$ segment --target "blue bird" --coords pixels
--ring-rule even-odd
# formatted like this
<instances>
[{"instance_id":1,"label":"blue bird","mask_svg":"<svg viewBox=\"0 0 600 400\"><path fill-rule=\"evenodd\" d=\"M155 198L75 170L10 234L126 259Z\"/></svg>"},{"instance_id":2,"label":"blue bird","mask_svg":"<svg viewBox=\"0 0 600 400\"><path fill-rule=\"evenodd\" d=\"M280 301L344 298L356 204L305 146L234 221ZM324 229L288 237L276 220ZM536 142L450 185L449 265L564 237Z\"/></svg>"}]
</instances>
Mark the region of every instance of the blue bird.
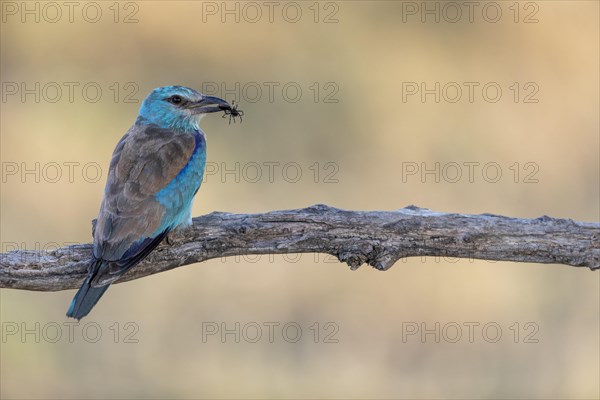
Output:
<instances>
[{"instance_id":1,"label":"blue bird","mask_svg":"<svg viewBox=\"0 0 600 400\"><path fill-rule=\"evenodd\" d=\"M192 89L181 86L167 86L154 89L143 101L136 121L119 142L113 152L102 202L97 220L93 230L93 252L86 279L72 301L67 313L68 317L80 319L87 315L111 284L146 257L175 228L191 224L191 211L193 198L199 189L203 177L206 160L206 138L199 126L200 119L207 113L231 110L231 106L224 100L204 95Z\"/></svg>"}]
</instances>

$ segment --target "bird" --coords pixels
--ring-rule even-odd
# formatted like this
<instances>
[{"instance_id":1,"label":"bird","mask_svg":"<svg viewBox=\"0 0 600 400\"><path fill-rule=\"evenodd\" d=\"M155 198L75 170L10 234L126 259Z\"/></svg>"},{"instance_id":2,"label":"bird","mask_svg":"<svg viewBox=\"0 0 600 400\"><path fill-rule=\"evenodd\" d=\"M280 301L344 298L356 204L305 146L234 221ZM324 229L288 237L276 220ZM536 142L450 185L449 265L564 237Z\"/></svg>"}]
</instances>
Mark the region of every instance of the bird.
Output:
<instances>
[{"instance_id":1,"label":"bird","mask_svg":"<svg viewBox=\"0 0 600 400\"><path fill-rule=\"evenodd\" d=\"M136 120L118 143L112 155L103 196L96 221L93 225L93 249L85 281L75 295L67 312L67 316L79 320L89 313L112 283L150 254L171 231L191 225L191 212L193 200L202 182L206 161L206 136L199 126L201 118L207 114L231 109L229 103L221 98L208 96L186 86L166 86L156 88L143 100Z\"/></svg>"}]
</instances>

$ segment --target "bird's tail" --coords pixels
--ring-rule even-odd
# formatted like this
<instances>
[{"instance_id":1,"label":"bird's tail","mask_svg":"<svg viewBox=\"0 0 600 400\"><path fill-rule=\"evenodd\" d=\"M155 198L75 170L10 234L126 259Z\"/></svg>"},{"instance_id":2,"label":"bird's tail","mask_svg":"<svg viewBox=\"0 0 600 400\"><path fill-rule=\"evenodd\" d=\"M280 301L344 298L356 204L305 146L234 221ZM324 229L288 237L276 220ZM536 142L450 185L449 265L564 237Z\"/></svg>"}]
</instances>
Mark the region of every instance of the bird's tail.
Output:
<instances>
[{"instance_id":1,"label":"bird's tail","mask_svg":"<svg viewBox=\"0 0 600 400\"><path fill-rule=\"evenodd\" d=\"M110 284L104 286L92 287L91 282L97 271L96 266L90 266L96 270L91 270L87 277L73 299L67 312L66 316L79 320L86 316L99 300L108 288ZM95 261L99 263L101 261Z\"/></svg>"}]
</instances>

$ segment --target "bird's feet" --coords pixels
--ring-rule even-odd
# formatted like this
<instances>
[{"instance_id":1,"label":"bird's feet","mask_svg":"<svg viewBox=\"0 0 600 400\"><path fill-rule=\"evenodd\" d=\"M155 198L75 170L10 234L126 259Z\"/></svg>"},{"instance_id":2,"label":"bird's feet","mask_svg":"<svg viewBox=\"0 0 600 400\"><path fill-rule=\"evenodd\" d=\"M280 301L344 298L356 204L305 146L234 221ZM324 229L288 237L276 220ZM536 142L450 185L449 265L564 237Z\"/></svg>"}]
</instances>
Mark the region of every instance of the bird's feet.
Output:
<instances>
[{"instance_id":1,"label":"bird's feet","mask_svg":"<svg viewBox=\"0 0 600 400\"><path fill-rule=\"evenodd\" d=\"M171 233L170 233L166 235L165 241L169 246L173 246L175 243L174 239L171 238Z\"/></svg>"},{"instance_id":2,"label":"bird's feet","mask_svg":"<svg viewBox=\"0 0 600 400\"><path fill-rule=\"evenodd\" d=\"M194 229L191 223L189 224L184 224L180 225L174 229L166 235L165 241L169 246L173 246L179 243L184 241L186 237L190 236L190 232Z\"/></svg>"}]
</instances>

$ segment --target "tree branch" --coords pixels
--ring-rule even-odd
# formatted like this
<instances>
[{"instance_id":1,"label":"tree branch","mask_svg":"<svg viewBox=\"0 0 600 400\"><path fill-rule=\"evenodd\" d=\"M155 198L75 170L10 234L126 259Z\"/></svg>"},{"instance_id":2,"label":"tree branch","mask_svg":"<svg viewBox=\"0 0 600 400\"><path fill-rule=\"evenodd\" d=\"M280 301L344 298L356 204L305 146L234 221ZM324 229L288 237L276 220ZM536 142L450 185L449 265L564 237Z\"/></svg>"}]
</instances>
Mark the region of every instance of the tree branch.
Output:
<instances>
[{"instance_id":1,"label":"tree branch","mask_svg":"<svg viewBox=\"0 0 600 400\"><path fill-rule=\"evenodd\" d=\"M587 267L593 270L600 269L600 224L576 222L568 219L556 219L545 216L535 219L520 219L488 214L474 215L439 213L411 206L395 211L347 211L322 205L318 205L303 209L271 212L260 214L235 214L216 212L194 219L191 228L171 234L172 244L163 243L144 261L125 274L118 282L132 280L185 265L225 256L300 253L327 253L348 264L353 271L365 262L380 270L388 270L399 258L415 256L436 256L536 263L552 263ZM85 277L91 252L91 244L67 246L50 252L21 250L0 254L0 288L53 291L77 288Z\"/></svg>"}]
</instances>

